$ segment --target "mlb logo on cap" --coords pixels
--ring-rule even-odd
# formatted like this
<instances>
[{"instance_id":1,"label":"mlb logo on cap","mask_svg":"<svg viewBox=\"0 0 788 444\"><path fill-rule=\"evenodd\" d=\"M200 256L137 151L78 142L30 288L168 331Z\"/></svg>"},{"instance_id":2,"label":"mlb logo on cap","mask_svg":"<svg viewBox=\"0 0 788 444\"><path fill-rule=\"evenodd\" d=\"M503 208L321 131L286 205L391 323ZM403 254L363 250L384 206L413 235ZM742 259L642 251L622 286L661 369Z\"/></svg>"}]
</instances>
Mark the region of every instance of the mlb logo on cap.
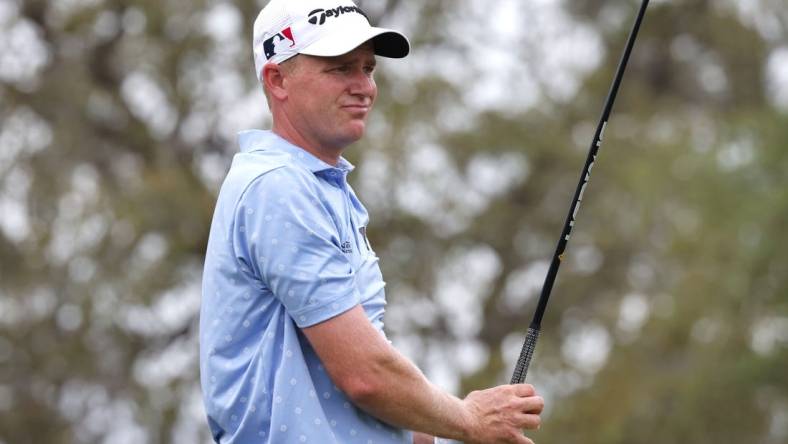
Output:
<instances>
[{"instance_id":1,"label":"mlb logo on cap","mask_svg":"<svg viewBox=\"0 0 788 444\"><path fill-rule=\"evenodd\" d=\"M296 45L292 33L291 28L287 27L279 33L264 41L263 46L266 59L270 59L276 55L284 53Z\"/></svg>"}]
</instances>

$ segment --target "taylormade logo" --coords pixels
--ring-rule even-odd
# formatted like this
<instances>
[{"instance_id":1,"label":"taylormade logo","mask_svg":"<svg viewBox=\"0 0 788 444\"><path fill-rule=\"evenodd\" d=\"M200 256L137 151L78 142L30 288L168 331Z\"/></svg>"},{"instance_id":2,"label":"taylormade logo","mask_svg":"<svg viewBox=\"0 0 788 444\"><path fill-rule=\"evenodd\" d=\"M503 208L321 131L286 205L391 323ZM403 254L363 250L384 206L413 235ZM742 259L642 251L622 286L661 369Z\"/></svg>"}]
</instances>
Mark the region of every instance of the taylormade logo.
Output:
<instances>
[{"instance_id":1,"label":"taylormade logo","mask_svg":"<svg viewBox=\"0 0 788 444\"><path fill-rule=\"evenodd\" d=\"M323 25L326 21L327 18L337 17L343 14L350 13L356 13L360 14L366 18L366 14L359 8L355 6L339 6L339 7L327 9L316 9L310 12L308 22L314 25Z\"/></svg>"}]
</instances>

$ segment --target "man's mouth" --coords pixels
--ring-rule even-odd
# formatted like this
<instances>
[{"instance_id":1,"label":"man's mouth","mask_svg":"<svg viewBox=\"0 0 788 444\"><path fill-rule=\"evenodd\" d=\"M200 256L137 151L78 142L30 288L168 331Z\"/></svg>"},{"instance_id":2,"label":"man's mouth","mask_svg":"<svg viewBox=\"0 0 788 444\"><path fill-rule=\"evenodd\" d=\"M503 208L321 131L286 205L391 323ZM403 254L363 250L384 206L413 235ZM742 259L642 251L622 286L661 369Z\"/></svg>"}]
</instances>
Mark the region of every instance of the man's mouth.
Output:
<instances>
[{"instance_id":1,"label":"man's mouth","mask_svg":"<svg viewBox=\"0 0 788 444\"><path fill-rule=\"evenodd\" d=\"M370 109L370 105L355 104L353 105L346 105L342 106L342 108L347 110L352 113L357 114L364 114L368 113Z\"/></svg>"},{"instance_id":2,"label":"man's mouth","mask_svg":"<svg viewBox=\"0 0 788 444\"><path fill-rule=\"evenodd\" d=\"M347 108L370 109L371 105L372 104L358 103L352 103L348 104L342 105L342 107Z\"/></svg>"}]
</instances>

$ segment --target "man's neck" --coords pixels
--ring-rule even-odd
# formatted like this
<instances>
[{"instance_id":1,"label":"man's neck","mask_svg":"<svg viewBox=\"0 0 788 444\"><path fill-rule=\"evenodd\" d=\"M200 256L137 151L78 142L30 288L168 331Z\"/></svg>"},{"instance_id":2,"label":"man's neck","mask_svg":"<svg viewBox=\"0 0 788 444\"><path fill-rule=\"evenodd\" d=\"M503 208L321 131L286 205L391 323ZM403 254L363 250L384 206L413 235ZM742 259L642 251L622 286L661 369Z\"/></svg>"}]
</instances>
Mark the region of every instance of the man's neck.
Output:
<instances>
[{"instance_id":1,"label":"man's neck","mask_svg":"<svg viewBox=\"0 0 788 444\"><path fill-rule=\"evenodd\" d=\"M340 148L335 149L324 147L316 143L310 142L307 138L290 125L279 124L275 121L271 131L286 140L292 144L306 151L330 165L335 166L339 163L339 159L344 149Z\"/></svg>"}]
</instances>

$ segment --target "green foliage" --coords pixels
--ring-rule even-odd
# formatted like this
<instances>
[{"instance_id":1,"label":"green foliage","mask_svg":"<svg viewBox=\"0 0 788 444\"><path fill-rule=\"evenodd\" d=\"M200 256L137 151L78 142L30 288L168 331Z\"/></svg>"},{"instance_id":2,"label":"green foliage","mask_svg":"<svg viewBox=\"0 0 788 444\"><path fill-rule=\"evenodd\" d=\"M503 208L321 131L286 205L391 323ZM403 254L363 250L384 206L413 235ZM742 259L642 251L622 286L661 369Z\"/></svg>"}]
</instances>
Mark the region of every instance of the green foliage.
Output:
<instances>
[{"instance_id":1,"label":"green foliage","mask_svg":"<svg viewBox=\"0 0 788 444\"><path fill-rule=\"evenodd\" d=\"M196 328L201 264L218 184L235 150L232 134L246 126L266 126L265 103L251 70L251 25L261 2L199 0L121 1L7 0L0 10L5 52L0 62L0 443L128 442L209 442L199 394ZM686 1L651 2L544 323L529 379L549 398L544 426L532 436L541 443L784 442L788 437L788 238L783 228L788 224L788 115L767 85L766 61L777 48L785 47L788 18L781 2ZM352 180L371 213L370 235L389 285L388 335L437 382L459 393L508 381L581 165L636 3L592 1L514 5L469 1L359 2L381 25L405 28L415 44L410 59L380 63L378 108L365 139L346 152L359 167Z\"/></svg>"}]
</instances>

